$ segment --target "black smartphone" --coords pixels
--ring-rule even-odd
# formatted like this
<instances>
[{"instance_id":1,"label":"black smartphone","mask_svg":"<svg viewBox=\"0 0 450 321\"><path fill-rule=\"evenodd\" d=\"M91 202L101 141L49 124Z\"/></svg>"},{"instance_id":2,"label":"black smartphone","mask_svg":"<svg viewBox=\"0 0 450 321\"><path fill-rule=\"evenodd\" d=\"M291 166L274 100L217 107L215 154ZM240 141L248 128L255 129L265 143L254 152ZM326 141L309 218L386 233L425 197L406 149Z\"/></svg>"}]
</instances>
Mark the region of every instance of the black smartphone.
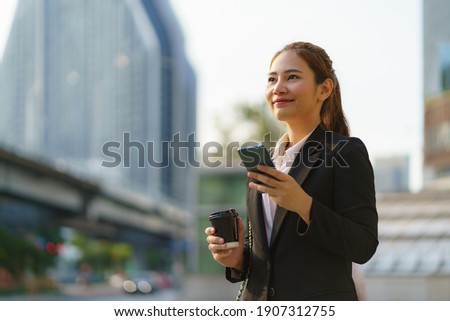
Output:
<instances>
[{"instance_id":1,"label":"black smartphone","mask_svg":"<svg viewBox=\"0 0 450 321\"><path fill-rule=\"evenodd\" d=\"M272 161L272 160L268 151L262 144L258 145L245 147L240 148L237 150L242 162L247 169L249 171L261 173L270 177L273 177L264 173L263 173L256 168L259 165L265 165L270 167L275 168L275 166ZM250 180L258 184L267 185L254 179Z\"/></svg>"}]
</instances>

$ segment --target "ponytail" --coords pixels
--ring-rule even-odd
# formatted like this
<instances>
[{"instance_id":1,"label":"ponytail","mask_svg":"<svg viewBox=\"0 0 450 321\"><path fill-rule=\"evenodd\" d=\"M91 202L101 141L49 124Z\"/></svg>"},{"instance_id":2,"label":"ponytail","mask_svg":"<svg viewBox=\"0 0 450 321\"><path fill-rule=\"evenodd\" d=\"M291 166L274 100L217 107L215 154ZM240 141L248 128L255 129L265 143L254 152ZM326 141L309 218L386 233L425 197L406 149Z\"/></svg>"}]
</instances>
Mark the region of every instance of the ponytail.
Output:
<instances>
[{"instance_id":1,"label":"ponytail","mask_svg":"<svg viewBox=\"0 0 450 321\"><path fill-rule=\"evenodd\" d=\"M341 99L340 87L339 82L333 71L333 78L331 78L333 82L333 90L331 94L324 102L321 108L320 115L321 122L322 126L326 129L345 136L349 136L350 135L348 123L344 114L342 106Z\"/></svg>"}]
</instances>

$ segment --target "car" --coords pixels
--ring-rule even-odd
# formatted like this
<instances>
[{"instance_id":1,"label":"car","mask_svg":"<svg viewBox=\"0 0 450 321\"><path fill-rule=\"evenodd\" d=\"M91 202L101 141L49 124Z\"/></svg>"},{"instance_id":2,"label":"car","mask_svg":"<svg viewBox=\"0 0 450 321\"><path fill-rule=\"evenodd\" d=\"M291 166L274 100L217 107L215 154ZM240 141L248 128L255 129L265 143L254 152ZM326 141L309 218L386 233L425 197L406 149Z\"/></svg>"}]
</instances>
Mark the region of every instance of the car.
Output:
<instances>
[{"instance_id":1,"label":"car","mask_svg":"<svg viewBox=\"0 0 450 321\"><path fill-rule=\"evenodd\" d=\"M110 278L110 282L117 287L120 283L123 290L127 293L134 294L134 293L149 294L154 293L154 292L172 287L173 284L172 279L168 274L162 272L156 271L140 271L136 272L132 272L125 276L121 275L115 275Z\"/></svg>"}]
</instances>

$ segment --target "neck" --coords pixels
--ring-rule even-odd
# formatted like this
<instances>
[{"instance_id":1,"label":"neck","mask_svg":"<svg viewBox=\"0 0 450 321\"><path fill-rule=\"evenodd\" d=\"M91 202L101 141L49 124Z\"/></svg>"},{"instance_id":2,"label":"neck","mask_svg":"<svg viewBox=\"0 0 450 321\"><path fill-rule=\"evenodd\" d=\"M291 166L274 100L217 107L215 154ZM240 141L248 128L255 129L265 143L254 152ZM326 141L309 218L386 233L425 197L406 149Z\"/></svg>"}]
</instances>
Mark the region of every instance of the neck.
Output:
<instances>
[{"instance_id":1,"label":"neck","mask_svg":"<svg viewBox=\"0 0 450 321\"><path fill-rule=\"evenodd\" d=\"M319 125L320 121L312 123L293 126L287 123L287 131L289 138L290 146L292 146L299 142L301 140L307 135L315 128Z\"/></svg>"}]
</instances>

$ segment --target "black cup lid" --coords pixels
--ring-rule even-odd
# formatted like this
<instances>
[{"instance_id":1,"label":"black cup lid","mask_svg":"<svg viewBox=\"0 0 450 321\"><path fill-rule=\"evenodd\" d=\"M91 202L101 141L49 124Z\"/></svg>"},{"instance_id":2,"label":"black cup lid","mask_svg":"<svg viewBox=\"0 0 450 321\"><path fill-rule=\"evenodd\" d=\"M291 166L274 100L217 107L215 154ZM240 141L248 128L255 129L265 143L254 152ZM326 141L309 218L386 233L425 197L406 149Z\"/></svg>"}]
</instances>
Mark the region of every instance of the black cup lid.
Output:
<instances>
[{"instance_id":1,"label":"black cup lid","mask_svg":"<svg viewBox=\"0 0 450 321\"><path fill-rule=\"evenodd\" d=\"M213 212L209 214L209 220L220 218L224 218L228 216L232 216L237 217L238 215L237 211L233 208L230 209L221 211Z\"/></svg>"}]
</instances>

